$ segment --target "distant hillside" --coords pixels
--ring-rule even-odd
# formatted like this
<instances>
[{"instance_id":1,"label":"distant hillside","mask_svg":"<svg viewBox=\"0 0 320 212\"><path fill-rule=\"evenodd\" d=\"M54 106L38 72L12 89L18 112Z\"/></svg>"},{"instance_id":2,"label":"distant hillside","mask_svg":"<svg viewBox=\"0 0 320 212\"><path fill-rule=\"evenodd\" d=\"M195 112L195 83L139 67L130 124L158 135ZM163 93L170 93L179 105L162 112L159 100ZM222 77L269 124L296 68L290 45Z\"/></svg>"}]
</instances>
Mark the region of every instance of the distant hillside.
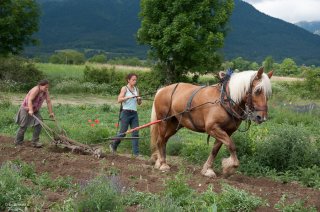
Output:
<instances>
[{"instance_id":1,"label":"distant hillside","mask_svg":"<svg viewBox=\"0 0 320 212\"><path fill-rule=\"evenodd\" d=\"M114 0L110 1L102 0L38 0L43 11L40 26L40 30L37 36L41 40L41 45L37 47L27 49L27 54L43 54L47 53L52 54L55 50L64 49L91 49L109 52L113 55L122 55L146 57L147 48L138 45L135 38L135 34L140 26L138 15L140 8L140 0ZM280 62L287 57L293 58L297 62L301 64L311 64L320 65L320 36L312 34L297 26L266 15L258 11L249 4L240 0L235 0L235 8L229 26L230 30L227 36L223 51L226 59L232 59L240 56L248 60L260 62L271 54L276 61Z\"/></svg>"},{"instance_id":2,"label":"distant hillside","mask_svg":"<svg viewBox=\"0 0 320 212\"><path fill-rule=\"evenodd\" d=\"M225 52L226 58L232 58L240 56L250 60L258 61L262 61L266 56L270 55L278 62L287 57L293 58L297 62L300 64L315 64L320 65L320 37L308 32L293 24L271 17L260 12L251 5L243 1L235 0L235 8L231 20L231 30L227 37L224 50Z\"/></svg>"},{"instance_id":3,"label":"distant hillside","mask_svg":"<svg viewBox=\"0 0 320 212\"><path fill-rule=\"evenodd\" d=\"M296 25L309 31L315 34L320 35L320 21L313 21L311 22L304 21L296 23Z\"/></svg>"}]
</instances>

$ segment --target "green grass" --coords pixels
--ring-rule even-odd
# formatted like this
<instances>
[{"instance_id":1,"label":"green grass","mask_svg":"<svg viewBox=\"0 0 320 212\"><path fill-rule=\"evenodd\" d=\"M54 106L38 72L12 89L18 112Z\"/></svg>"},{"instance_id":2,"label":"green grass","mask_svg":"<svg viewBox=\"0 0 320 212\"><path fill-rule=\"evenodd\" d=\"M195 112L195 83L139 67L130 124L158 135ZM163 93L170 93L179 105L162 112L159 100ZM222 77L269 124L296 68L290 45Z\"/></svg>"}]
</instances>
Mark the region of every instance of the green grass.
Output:
<instances>
[{"instance_id":1,"label":"green grass","mask_svg":"<svg viewBox=\"0 0 320 212\"><path fill-rule=\"evenodd\" d=\"M35 63L36 67L44 73L50 79L82 79L83 77L83 73L85 66L86 65L68 65L60 64L40 63Z\"/></svg>"}]
</instances>

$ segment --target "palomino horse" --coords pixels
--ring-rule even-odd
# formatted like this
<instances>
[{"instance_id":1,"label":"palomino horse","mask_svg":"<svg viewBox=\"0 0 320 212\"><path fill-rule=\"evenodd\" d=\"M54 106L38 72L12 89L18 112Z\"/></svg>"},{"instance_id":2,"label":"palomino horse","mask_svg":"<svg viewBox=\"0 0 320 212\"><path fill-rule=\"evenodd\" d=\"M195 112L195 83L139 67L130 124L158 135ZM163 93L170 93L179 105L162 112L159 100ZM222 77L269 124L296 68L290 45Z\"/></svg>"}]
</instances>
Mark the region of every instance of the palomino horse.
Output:
<instances>
[{"instance_id":1,"label":"palomino horse","mask_svg":"<svg viewBox=\"0 0 320 212\"><path fill-rule=\"evenodd\" d=\"M272 71L267 74L263 73L263 67L256 71L246 71L232 74L230 78L223 83L211 86L203 87L185 83L174 84L161 88L155 95L151 117L152 121L163 119L163 121L155 125L151 126L151 144L152 152L151 161L155 163L155 168L165 171L170 169L166 162L166 144L169 138L177 132L180 128L185 127L193 131L204 132L215 138L215 142L212 151L202 169L201 173L206 176L211 177L217 177L212 167L213 162L222 144L225 144L230 153L230 157L222 160L223 174L226 176L233 174L239 165L239 161L237 157L235 145L230 137L238 128L242 121L249 119L254 121L259 124L267 120L267 101L272 93L270 79L272 75Z\"/></svg>"}]
</instances>

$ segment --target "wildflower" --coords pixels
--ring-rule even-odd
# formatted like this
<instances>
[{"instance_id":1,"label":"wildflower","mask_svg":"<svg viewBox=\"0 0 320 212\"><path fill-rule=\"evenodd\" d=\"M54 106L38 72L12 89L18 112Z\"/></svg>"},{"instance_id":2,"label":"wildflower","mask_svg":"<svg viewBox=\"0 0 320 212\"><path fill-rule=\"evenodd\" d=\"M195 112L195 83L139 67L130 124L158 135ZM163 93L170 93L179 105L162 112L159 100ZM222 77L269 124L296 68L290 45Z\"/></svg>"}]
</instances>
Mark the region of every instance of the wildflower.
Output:
<instances>
[{"instance_id":1,"label":"wildflower","mask_svg":"<svg viewBox=\"0 0 320 212\"><path fill-rule=\"evenodd\" d=\"M117 123L116 122L115 127L119 127L119 123Z\"/></svg>"},{"instance_id":2,"label":"wildflower","mask_svg":"<svg viewBox=\"0 0 320 212\"><path fill-rule=\"evenodd\" d=\"M97 119L93 121L97 124L98 124L101 122Z\"/></svg>"},{"instance_id":3,"label":"wildflower","mask_svg":"<svg viewBox=\"0 0 320 212\"><path fill-rule=\"evenodd\" d=\"M94 127L96 125L93 123L89 125L92 127Z\"/></svg>"},{"instance_id":4,"label":"wildflower","mask_svg":"<svg viewBox=\"0 0 320 212\"><path fill-rule=\"evenodd\" d=\"M87 121L90 123L93 121L90 119Z\"/></svg>"}]
</instances>

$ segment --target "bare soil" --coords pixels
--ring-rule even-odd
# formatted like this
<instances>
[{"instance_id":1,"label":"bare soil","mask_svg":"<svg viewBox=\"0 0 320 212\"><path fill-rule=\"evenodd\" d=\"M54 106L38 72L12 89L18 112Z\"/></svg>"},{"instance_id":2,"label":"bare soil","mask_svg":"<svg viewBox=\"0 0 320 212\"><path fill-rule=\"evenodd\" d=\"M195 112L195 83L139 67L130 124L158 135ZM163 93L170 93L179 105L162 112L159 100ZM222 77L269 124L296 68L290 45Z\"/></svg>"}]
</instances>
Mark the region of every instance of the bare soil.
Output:
<instances>
[{"instance_id":1,"label":"bare soil","mask_svg":"<svg viewBox=\"0 0 320 212\"><path fill-rule=\"evenodd\" d=\"M46 144L44 148L38 149L31 147L30 142L26 141L23 145L17 147L13 145L13 138L4 136L0 136L0 165L6 161L14 160L18 159L28 163L34 163L38 174L47 172L54 178L61 176L65 177L70 175L74 180L74 182L82 184L100 174L109 174L116 171L120 186L125 189L130 188L134 188L139 191L146 192L158 193L164 190L163 180L175 176L181 168L182 164L190 175L189 185L199 192L205 191L210 184L216 192L220 191L222 182L226 183L260 197L267 201L269 205L258 208L257 211L275 211L274 206L285 193L288 197L288 204L298 200L306 200L307 206L314 206L320 211L320 191L315 189L303 187L297 183L291 183L285 184L273 181L263 177L255 178L239 174L235 174L227 179L223 178L219 173L217 179L210 179L200 174L201 168L200 166L191 165L181 162L181 158L169 158L169 162L172 166L170 172L163 172L153 169L153 167L147 164L147 160L132 158L127 155L117 155L107 154L105 158L100 159L87 155L81 155L63 151L62 149ZM67 196L67 192L45 192L45 198L48 206L53 203L58 202L62 202ZM130 212L136 209L130 206Z\"/></svg>"}]
</instances>

